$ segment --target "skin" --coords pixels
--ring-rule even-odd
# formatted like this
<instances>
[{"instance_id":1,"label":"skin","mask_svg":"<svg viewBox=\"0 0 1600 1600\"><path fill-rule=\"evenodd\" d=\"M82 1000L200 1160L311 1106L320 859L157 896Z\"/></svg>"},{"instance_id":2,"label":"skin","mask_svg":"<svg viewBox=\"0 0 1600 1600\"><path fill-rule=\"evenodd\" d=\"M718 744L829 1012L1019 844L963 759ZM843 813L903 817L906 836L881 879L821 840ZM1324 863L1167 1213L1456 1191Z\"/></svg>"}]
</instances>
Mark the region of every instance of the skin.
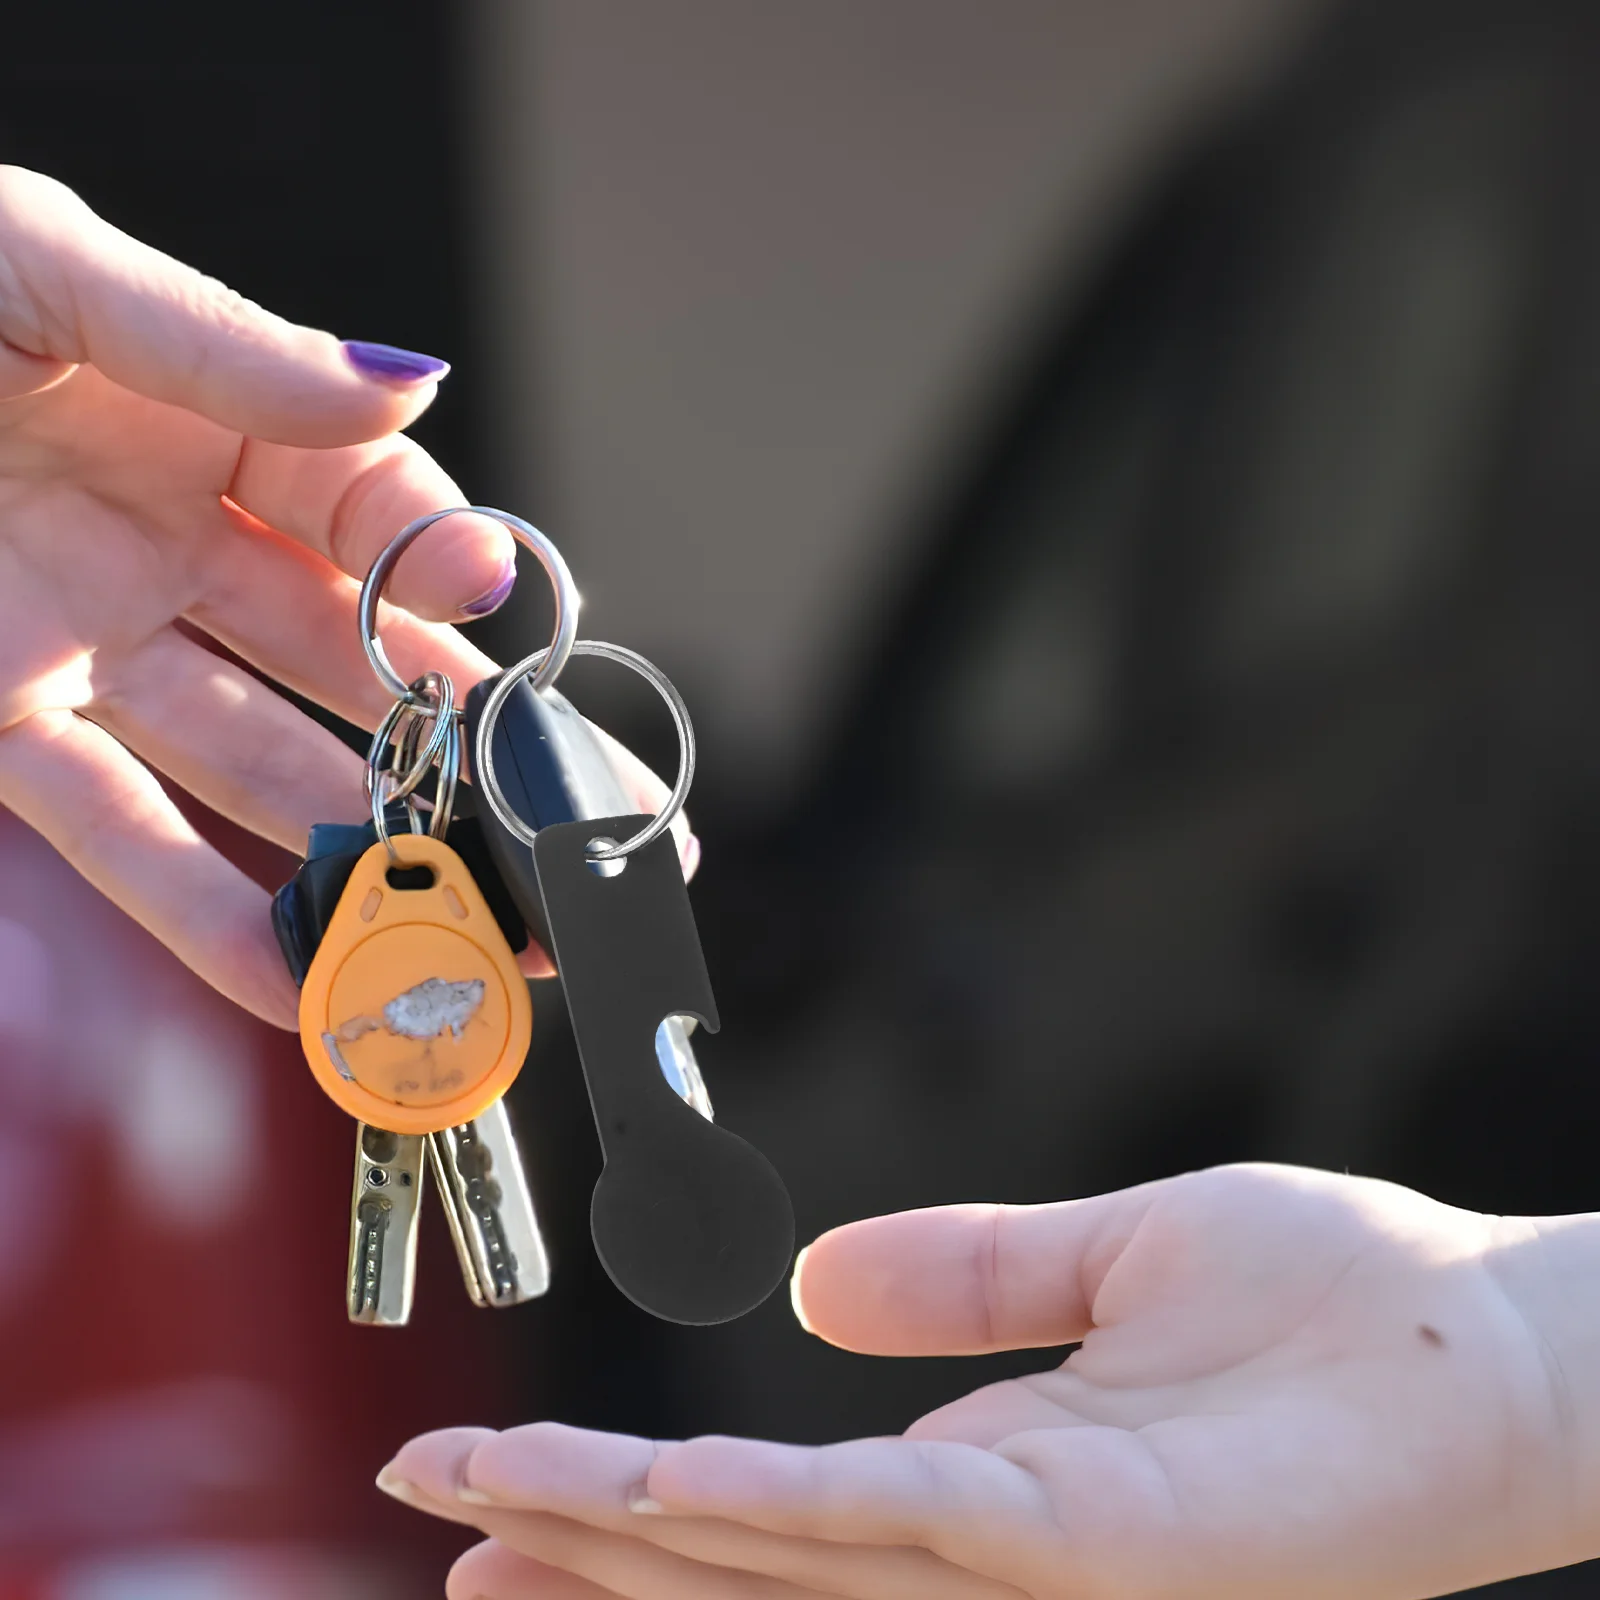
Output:
<instances>
[{"instance_id":1,"label":"skin","mask_svg":"<svg viewBox=\"0 0 1600 1600\"><path fill-rule=\"evenodd\" d=\"M377 381L355 370L334 335L293 325L106 224L60 183L21 169L0 167L0 801L40 831L73 865L212 985L257 1016L293 1028L297 997L271 933L266 893L211 848L185 819L156 772L231 820L299 854L312 822L363 818L362 760L249 671L206 647L216 643L259 672L370 730L390 706L358 644L357 580L403 524L466 498L430 456L400 433L432 402L437 383ZM504 578L515 546L498 522L462 515L432 527L398 563L379 628L392 661L408 681L430 667L451 673L460 697L495 666L446 624ZM626 784L642 810L658 810L666 789L627 752L611 746ZM523 970L549 976L549 960L533 948ZM678 837L690 870L698 855L680 818Z\"/></svg>"},{"instance_id":2,"label":"skin","mask_svg":"<svg viewBox=\"0 0 1600 1600\"><path fill-rule=\"evenodd\" d=\"M1600 1555L1600 1484L1596 1447L1597 1219L1497 1219L1452 1209L1390 1184L1265 1165L1198 1173L1096 1198L1034 1208L953 1207L880 1218L826 1234L800 1259L795 1304L804 1325L836 1346L893 1357L1083 1344L1055 1371L982 1388L914 1422L901 1437L806 1448L726 1438L655 1442L541 1424L505 1432L451 1429L409 1443L379 1478L388 1493L489 1536L459 1561L448 1583L450 1600L793 1600L820 1595L879 1600L1411 1600Z\"/></svg>"}]
</instances>

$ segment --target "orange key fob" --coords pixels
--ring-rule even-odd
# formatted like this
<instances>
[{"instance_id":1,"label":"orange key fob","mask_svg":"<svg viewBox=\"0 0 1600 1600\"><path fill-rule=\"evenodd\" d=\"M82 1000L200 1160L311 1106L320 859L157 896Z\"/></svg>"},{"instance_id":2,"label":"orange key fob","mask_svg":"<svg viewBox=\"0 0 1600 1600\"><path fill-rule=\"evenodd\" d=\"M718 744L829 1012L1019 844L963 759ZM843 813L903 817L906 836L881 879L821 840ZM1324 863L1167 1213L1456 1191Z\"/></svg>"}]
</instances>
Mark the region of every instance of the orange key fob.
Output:
<instances>
[{"instance_id":1,"label":"orange key fob","mask_svg":"<svg viewBox=\"0 0 1600 1600\"><path fill-rule=\"evenodd\" d=\"M491 911L461 858L443 842L425 835L399 834L393 840L398 866L381 841L364 853L352 872L302 985L299 1016L302 1044L313 1073L328 1097L357 1120L399 1134L433 1133L474 1120L500 1098L521 1070L531 1039L532 1007L525 981Z\"/></svg>"}]
</instances>

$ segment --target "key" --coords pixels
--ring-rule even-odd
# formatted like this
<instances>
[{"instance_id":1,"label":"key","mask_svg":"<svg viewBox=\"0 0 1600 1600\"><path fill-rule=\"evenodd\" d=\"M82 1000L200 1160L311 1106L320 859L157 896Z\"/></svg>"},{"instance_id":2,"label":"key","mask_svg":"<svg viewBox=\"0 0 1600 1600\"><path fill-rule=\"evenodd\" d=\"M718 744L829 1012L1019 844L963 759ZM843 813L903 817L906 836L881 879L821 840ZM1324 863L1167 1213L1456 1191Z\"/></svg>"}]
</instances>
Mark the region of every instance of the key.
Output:
<instances>
[{"instance_id":1,"label":"key","mask_svg":"<svg viewBox=\"0 0 1600 1600\"><path fill-rule=\"evenodd\" d=\"M500 1308L518 1304L545 1294L550 1284L549 1261L506 1107L500 1100L474 1121L428 1136L429 1157L444 1204L469 1296L479 1305Z\"/></svg>"},{"instance_id":2,"label":"key","mask_svg":"<svg viewBox=\"0 0 1600 1600\"><path fill-rule=\"evenodd\" d=\"M629 812L633 808L589 723L556 690L535 694L525 680L509 695L495 730L495 764L499 785L513 809L535 829L565 822L596 820ZM532 857L526 845L514 837L485 804L477 821L485 851L527 925L549 951L550 939ZM656 1056L664 1076L681 1098L710 1120L713 1108L689 1038L695 1026L692 1018L669 1017L656 1029ZM475 747L483 703L497 680L489 679L470 691L466 703L468 747Z\"/></svg>"},{"instance_id":3,"label":"key","mask_svg":"<svg viewBox=\"0 0 1600 1600\"><path fill-rule=\"evenodd\" d=\"M402 1136L363 1124L358 1130L349 1253L348 1306L351 1322L384 1326L402 1326L409 1320L414 1294L417 1235L425 1175L423 1135Z\"/></svg>"},{"instance_id":4,"label":"key","mask_svg":"<svg viewBox=\"0 0 1600 1600\"><path fill-rule=\"evenodd\" d=\"M425 1136L401 1136L358 1123L349 1225L346 1294L348 1314L352 1322L381 1326L404 1326L409 1320L414 1297L417 1244L425 1176ZM301 984L354 864L378 839L371 823L362 825L324 824L312 826L304 863L272 899L273 926L295 984ZM404 813L397 806L387 820L396 831L404 826Z\"/></svg>"}]
</instances>

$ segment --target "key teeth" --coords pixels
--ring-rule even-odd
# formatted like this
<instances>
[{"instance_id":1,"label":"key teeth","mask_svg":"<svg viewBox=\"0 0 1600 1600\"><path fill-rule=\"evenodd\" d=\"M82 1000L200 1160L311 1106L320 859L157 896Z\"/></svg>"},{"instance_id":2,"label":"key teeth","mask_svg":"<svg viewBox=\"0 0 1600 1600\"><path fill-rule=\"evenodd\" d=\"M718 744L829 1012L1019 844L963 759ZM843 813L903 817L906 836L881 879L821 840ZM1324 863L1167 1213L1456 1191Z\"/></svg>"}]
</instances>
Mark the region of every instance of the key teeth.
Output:
<instances>
[{"instance_id":1,"label":"key teeth","mask_svg":"<svg viewBox=\"0 0 1600 1600\"><path fill-rule=\"evenodd\" d=\"M484 1309L488 1304L478 1277L470 1246L459 1210L454 1201L453 1190L448 1167L448 1154L441 1151L444 1135L432 1134L427 1141L429 1164L433 1171L466 1292L475 1306Z\"/></svg>"},{"instance_id":2,"label":"key teeth","mask_svg":"<svg viewBox=\"0 0 1600 1600\"><path fill-rule=\"evenodd\" d=\"M356 1242L350 1277L350 1317L353 1322L372 1323L377 1320L378 1288L381 1272L381 1255L393 1206L372 1197L357 1199L355 1211ZM361 1174L364 1183L370 1174L369 1169Z\"/></svg>"}]
</instances>

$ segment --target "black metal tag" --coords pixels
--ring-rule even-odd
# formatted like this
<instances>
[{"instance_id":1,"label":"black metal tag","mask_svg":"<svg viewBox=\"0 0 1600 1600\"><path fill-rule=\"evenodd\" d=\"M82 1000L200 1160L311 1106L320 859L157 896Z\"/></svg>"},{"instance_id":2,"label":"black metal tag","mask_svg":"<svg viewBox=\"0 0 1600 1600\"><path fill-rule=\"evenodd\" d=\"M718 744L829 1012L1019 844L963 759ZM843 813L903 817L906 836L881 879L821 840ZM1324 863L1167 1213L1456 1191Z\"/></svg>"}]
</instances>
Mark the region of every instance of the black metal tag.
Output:
<instances>
[{"instance_id":1,"label":"black metal tag","mask_svg":"<svg viewBox=\"0 0 1600 1600\"><path fill-rule=\"evenodd\" d=\"M625 840L649 822L644 815L551 825L539 831L533 853L548 925L606 1162L590 1210L596 1251L618 1288L639 1307L665 1320L697 1326L725 1322L756 1308L785 1279L792 1257L795 1221L781 1178L763 1155L730 1131L698 1114L675 1093L661 1073L655 1050L656 1030L667 1016L690 1015L714 1033L719 1020L674 842L670 833L628 856L623 871L603 877L589 865L586 846L597 837Z\"/></svg>"}]
</instances>

